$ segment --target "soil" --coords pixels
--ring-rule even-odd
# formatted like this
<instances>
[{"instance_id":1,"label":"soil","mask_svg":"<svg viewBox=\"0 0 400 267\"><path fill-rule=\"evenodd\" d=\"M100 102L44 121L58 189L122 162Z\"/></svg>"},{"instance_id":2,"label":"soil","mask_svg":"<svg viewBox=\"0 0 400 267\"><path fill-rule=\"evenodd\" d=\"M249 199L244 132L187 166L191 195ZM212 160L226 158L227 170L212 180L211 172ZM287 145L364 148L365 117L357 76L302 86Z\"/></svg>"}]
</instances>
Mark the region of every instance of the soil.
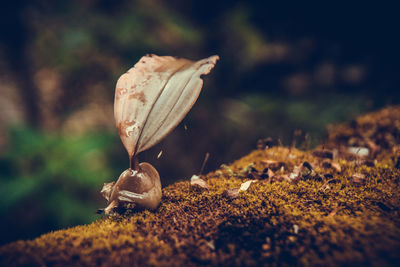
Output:
<instances>
[{"instance_id":1,"label":"soil","mask_svg":"<svg viewBox=\"0 0 400 267\"><path fill-rule=\"evenodd\" d=\"M190 180L176 183L163 189L162 203L156 212L144 211L139 212L127 211L122 215L101 218L93 223L45 234L33 240L13 242L0 248L0 266L28 265L32 266L55 265L82 266L91 265L184 266L291 265L325 265L400 266L400 192L399 188L400 172L400 105L366 115L354 121L330 129L329 137L323 145L311 151L301 151L296 148L258 144L258 149L229 165L224 165L217 171L200 176L208 186L190 185ZM238 190L245 181L254 180L247 190Z\"/></svg>"}]
</instances>

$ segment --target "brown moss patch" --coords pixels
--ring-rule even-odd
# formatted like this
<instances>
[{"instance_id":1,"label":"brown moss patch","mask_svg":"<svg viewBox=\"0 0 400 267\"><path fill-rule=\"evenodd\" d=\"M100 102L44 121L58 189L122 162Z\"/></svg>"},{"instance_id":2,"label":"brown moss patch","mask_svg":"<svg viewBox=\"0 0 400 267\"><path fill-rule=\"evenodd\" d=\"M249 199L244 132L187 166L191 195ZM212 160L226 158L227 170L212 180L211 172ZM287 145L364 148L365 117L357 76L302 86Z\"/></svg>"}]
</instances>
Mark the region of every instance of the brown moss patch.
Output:
<instances>
[{"instance_id":1,"label":"brown moss patch","mask_svg":"<svg viewBox=\"0 0 400 267\"><path fill-rule=\"evenodd\" d=\"M165 265L169 266L218 265L256 265L277 263L284 265L400 265L400 219L399 215L400 199L399 187L400 171L396 166L398 158L400 106L362 117L352 124L342 125L332 130L323 150L329 148L333 156L327 158L311 151L301 151L294 148L276 147L255 151L228 166L202 177L209 184L209 190L190 189L189 181L176 183L164 189L162 204L156 212L147 211L110 218L103 218L91 224L49 233L30 241L19 241L0 247L0 265ZM236 198L230 199L224 193L227 189L239 188L242 182L249 180L252 172L262 172L271 161L285 163L272 171L274 176L293 177L288 180L276 181L270 175L259 180ZM372 146L370 140L380 148L367 156L349 155L347 146ZM292 174L303 166L306 161L312 168L314 175L300 171L297 176ZM352 177L357 174L364 178L357 182ZM374 130L364 131L365 125Z\"/></svg>"}]
</instances>

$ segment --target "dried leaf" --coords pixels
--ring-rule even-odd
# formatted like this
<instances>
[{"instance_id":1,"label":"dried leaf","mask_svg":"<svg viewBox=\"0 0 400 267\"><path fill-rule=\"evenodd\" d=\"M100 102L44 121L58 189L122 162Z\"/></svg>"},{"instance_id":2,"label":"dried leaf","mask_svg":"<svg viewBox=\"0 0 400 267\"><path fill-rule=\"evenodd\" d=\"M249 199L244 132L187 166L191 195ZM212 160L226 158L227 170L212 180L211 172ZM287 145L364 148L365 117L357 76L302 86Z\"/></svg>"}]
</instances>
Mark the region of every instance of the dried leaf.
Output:
<instances>
[{"instance_id":1,"label":"dried leaf","mask_svg":"<svg viewBox=\"0 0 400 267\"><path fill-rule=\"evenodd\" d=\"M300 227L296 224L294 224L293 227L294 234L298 234L299 228Z\"/></svg>"},{"instance_id":2,"label":"dried leaf","mask_svg":"<svg viewBox=\"0 0 400 267\"><path fill-rule=\"evenodd\" d=\"M331 179L325 182L319 189L320 190L325 191L329 189L330 189L329 183L330 184L334 184L340 181L341 180L337 179L333 178L334 179Z\"/></svg>"},{"instance_id":3,"label":"dried leaf","mask_svg":"<svg viewBox=\"0 0 400 267\"><path fill-rule=\"evenodd\" d=\"M359 173L354 173L356 174L352 175L351 180L353 183L358 184L364 184L366 182L366 178L365 174Z\"/></svg>"},{"instance_id":4,"label":"dried leaf","mask_svg":"<svg viewBox=\"0 0 400 267\"><path fill-rule=\"evenodd\" d=\"M380 145L379 147L375 142L368 138L365 138L365 141L368 146L370 149L372 153L372 154L376 154L380 149Z\"/></svg>"},{"instance_id":5,"label":"dried leaf","mask_svg":"<svg viewBox=\"0 0 400 267\"><path fill-rule=\"evenodd\" d=\"M247 191L251 184L256 182L258 180L250 180L248 181L247 181L241 184L239 191L240 192Z\"/></svg>"},{"instance_id":6,"label":"dried leaf","mask_svg":"<svg viewBox=\"0 0 400 267\"><path fill-rule=\"evenodd\" d=\"M261 160L261 163L265 165L268 168L275 172L276 171L282 168L282 167L286 167L286 166L285 162L281 162L272 160Z\"/></svg>"},{"instance_id":7,"label":"dried leaf","mask_svg":"<svg viewBox=\"0 0 400 267\"><path fill-rule=\"evenodd\" d=\"M340 173L342 170L340 164L337 162L331 162L331 166L336 172Z\"/></svg>"},{"instance_id":8,"label":"dried leaf","mask_svg":"<svg viewBox=\"0 0 400 267\"><path fill-rule=\"evenodd\" d=\"M208 247L212 250L215 250L215 244L214 240L212 240L206 243Z\"/></svg>"},{"instance_id":9,"label":"dried leaf","mask_svg":"<svg viewBox=\"0 0 400 267\"><path fill-rule=\"evenodd\" d=\"M100 193L101 193L102 196L108 201L109 201L109 197L110 199L112 189L115 183L116 182L112 182L110 183L104 183L103 187Z\"/></svg>"},{"instance_id":10,"label":"dried leaf","mask_svg":"<svg viewBox=\"0 0 400 267\"><path fill-rule=\"evenodd\" d=\"M194 187L202 189L206 189L208 190L209 188L206 182L207 181L205 181L198 176L197 175L193 175L191 178L190 184L192 188L193 187Z\"/></svg>"},{"instance_id":11,"label":"dried leaf","mask_svg":"<svg viewBox=\"0 0 400 267\"><path fill-rule=\"evenodd\" d=\"M313 169L310 163L306 161L304 161L300 169L300 174L302 177L306 177L311 175L314 170Z\"/></svg>"},{"instance_id":12,"label":"dried leaf","mask_svg":"<svg viewBox=\"0 0 400 267\"><path fill-rule=\"evenodd\" d=\"M227 172L229 177L234 176L234 172L233 171L228 165L224 164L223 163L220 167Z\"/></svg>"},{"instance_id":13,"label":"dried leaf","mask_svg":"<svg viewBox=\"0 0 400 267\"><path fill-rule=\"evenodd\" d=\"M238 197L239 195L239 189L237 188L234 188L224 191L223 196L224 196L230 199L234 199Z\"/></svg>"},{"instance_id":14,"label":"dried leaf","mask_svg":"<svg viewBox=\"0 0 400 267\"><path fill-rule=\"evenodd\" d=\"M258 180L267 179L273 176L274 175L273 171L268 168L266 168L261 172L256 169L253 167L252 167L246 171L245 174L246 177L253 180Z\"/></svg>"},{"instance_id":15,"label":"dried leaf","mask_svg":"<svg viewBox=\"0 0 400 267\"><path fill-rule=\"evenodd\" d=\"M289 180L292 182L297 182L300 178L300 166L296 166L293 171L293 172L289 174Z\"/></svg>"},{"instance_id":16,"label":"dried leaf","mask_svg":"<svg viewBox=\"0 0 400 267\"><path fill-rule=\"evenodd\" d=\"M348 147L347 149L349 153L357 156L364 157L368 156L370 152L368 148L364 147Z\"/></svg>"},{"instance_id":17,"label":"dried leaf","mask_svg":"<svg viewBox=\"0 0 400 267\"><path fill-rule=\"evenodd\" d=\"M115 94L114 111L115 118L120 137L124 145L130 156L134 155L155 145L160 141L177 126L191 108L198 97L202 87L203 82L200 76L209 73L219 58L214 56L195 62L185 59L166 56L146 55L133 67L120 77L117 83Z\"/></svg>"},{"instance_id":18,"label":"dried leaf","mask_svg":"<svg viewBox=\"0 0 400 267\"><path fill-rule=\"evenodd\" d=\"M265 168L263 172L263 173L267 173L267 175L268 177L266 178L270 178L274 176L274 172L269 168L267 168L267 172Z\"/></svg>"}]
</instances>

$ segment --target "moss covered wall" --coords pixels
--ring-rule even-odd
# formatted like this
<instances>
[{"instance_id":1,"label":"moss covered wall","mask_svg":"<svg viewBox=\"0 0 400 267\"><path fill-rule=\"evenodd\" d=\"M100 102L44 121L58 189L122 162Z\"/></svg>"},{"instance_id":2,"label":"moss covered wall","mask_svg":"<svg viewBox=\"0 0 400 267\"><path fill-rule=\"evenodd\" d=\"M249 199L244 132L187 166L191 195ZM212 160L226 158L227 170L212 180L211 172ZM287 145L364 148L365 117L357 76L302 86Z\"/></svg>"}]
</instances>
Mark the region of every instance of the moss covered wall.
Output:
<instances>
[{"instance_id":1,"label":"moss covered wall","mask_svg":"<svg viewBox=\"0 0 400 267\"><path fill-rule=\"evenodd\" d=\"M19 241L0 247L0 265L71 265L75 266L96 265L173 265L177 266L210 265L254 265L278 263L284 265L400 265L400 219L399 215L400 199L399 181L400 133L400 107L393 107L360 118L350 123L331 129L330 136L325 144L313 151L301 151L294 148L280 147L262 147L239 160L201 177L207 182L209 188L191 187L189 181L176 183L164 189L162 203L156 212L145 211L100 219L94 223L49 233L30 241ZM257 180L245 191L235 191L244 181Z\"/></svg>"}]
</instances>

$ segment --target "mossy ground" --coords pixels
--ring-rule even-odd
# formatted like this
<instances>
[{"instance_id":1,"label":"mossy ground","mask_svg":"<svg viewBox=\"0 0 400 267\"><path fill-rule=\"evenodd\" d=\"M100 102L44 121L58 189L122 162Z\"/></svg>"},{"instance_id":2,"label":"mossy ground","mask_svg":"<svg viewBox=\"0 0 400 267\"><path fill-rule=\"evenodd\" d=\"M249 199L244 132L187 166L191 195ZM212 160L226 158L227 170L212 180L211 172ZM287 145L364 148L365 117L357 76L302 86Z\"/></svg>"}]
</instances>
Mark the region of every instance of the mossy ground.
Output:
<instances>
[{"instance_id":1,"label":"mossy ground","mask_svg":"<svg viewBox=\"0 0 400 267\"><path fill-rule=\"evenodd\" d=\"M109 218L102 218L91 224L48 233L31 241L17 241L0 248L0 265L63 265L74 266L97 265L158 265L166 266L218 265L350 265L375 266L400 265L400 219L399 215L400 199L399 181L400 107L393 107L362 117L356 121L332 129L329 139L318 151L332 150L332 159L311 151L301 151L294 148L273 147L255 151L228 166L201 177L208 182L209 190L190 187L189 181L179 182L164 189L162 203L156 212L145 211ZM237 198L229 198L224 193L227 189L239 188L242 182L253 179L251 172L261 173L266 166L266 160L284 162L284 167L274 171L275 180L271 177L254 182L247 191L239 193ZM293 175L296 166L302 166L305 161L313 167L314 175ZM347 152L349 146L369 148L370 154L362 157ZM354 174L363 176L362 181L352 178ZM286 177L280 181L275 177Z\"/></svg>"}]
</instances>

